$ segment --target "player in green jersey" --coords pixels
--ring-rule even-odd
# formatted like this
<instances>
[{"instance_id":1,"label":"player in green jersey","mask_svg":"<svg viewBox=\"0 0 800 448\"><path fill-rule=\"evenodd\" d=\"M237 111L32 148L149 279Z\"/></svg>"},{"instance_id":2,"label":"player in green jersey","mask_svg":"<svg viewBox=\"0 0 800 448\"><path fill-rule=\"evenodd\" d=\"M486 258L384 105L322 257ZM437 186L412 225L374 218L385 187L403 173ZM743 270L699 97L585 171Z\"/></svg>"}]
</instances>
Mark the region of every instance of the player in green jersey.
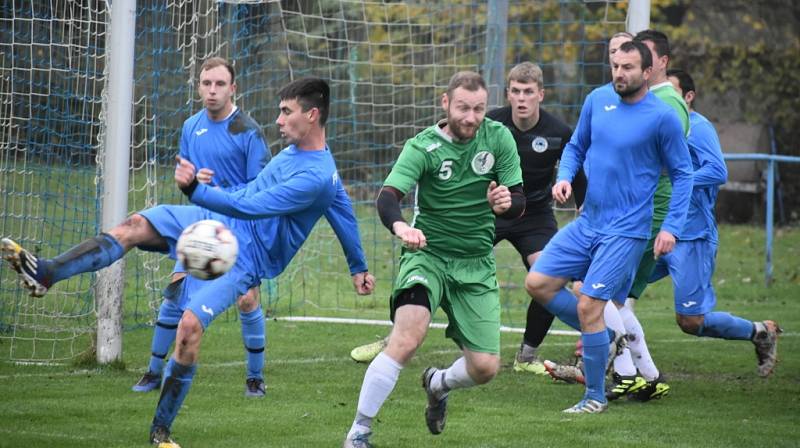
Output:
<instances>
[{"instance_id":1,"label":"player in green jersey","mask_svg":"<svg viewBox=\"0 0 800 448\"><path fill-rule=\"evenodd\" d=\"M522 188L522 175L515 142L509 130L500 123L484 119L487 107L488 94L484 80L475 72L459 72L452 77L440 101L447 118L425 130L407 142L378 196L377 207L382 223L403 242L399 273L391 297L391 317L394 323L386 348L371 363L366 372L359 397L356 417L344 443L344 447L368 447L373 419L391 392L403 367L412 357L425 338L432 315L439 307L447 314L449 322L446 335L457 343L463 354L447 369L428 368L423 372L422 383L427 395L426 422L431 433L438 434L444 429L449 391L486 383L496 375L500 362L500 306L493 248L495 216L514 218L523 213L525 200ZM399 201L416 186L416 213L410 225L402 218Z\"/></svg>"}]
</instances>

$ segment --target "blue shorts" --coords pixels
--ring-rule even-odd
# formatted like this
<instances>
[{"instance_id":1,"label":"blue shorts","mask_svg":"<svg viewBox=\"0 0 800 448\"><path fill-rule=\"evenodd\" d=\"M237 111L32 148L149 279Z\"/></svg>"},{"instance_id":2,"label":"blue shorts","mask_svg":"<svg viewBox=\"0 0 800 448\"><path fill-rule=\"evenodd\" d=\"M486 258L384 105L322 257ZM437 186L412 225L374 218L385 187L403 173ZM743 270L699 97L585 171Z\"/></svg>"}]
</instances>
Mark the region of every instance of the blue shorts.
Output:
<instances>
[{"instance_id":1,"label":"blue shorts","mask_svg":"<svg viewBox=\"0 0 800 448\"><path fill-rule=\"evenodd\" d=\"M183 311L190 310L200 321L204 329L208 328L211 322L236 302L237 298L246 293L253 282L253 276L235 265L231 270L222 276L213 280L203 280L190 276L185 277L181 294L178 299L178 307Z\"/></svg>"},{"instance_id":2,"label":"blue shorts","mask_svg":"<svg viewBox=\"0 0 800 448\"><path fill-rule=\"evenodd\" d=\"M577 219L559 231L546 246L531 270L545 275L570 279L583 279L584 283L581 292L596 299L624 301L630 288L641 257L647 243L646 239L600 234L588 228L584 220Z\"/></svg>"},{"instance_id":3,"label":"blue shorts","mask_svg":"<svg viewBox=\"0 0 800 448\"><path fill-rule=\"evenodd\" d=\"M674 296L675 313L685 315L703 315L714 310L716 303L716 298L712 283L712 279L715 268L715 261L717 250L717 244L708 240L701 239L688 241L679 241L671 252L659 258L654 271L649 280L652 283L668 275L672 277Z\"/></svg>"},{"instance_id":4,"label":"blue shorts","mask_svg":"<svg viewBox=\"0 0 800 448\"><path fill-rule=\"evenodd\" d=\"M218 316L234 303L238 297L247 292L249 288L261 283L249 261L255 258L251 255L243 253L254 246L252 238L245 221L233 219L197 206L160 205L139 212L167 242L169 256L174 259L177 241L182 231L192 223L205 219L214 219L222 222L232 230L237 238L240 252L235 265L225 275L213 280L201 280L190 276L186 277L178 303L180 310L191 310L199 319L205 329ZM139 246L140 249L149 250L154 248Z\"/></svg>"}]
</instances>

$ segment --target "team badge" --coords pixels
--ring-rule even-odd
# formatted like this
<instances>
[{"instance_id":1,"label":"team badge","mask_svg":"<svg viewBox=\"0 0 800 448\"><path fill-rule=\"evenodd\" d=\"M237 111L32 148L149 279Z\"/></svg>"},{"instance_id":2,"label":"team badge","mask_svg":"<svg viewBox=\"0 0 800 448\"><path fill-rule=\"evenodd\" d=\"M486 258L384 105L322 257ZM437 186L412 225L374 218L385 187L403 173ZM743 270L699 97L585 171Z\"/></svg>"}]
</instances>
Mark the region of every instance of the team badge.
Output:
<instances>
[{"instance_id":1,"label":"team badge","mask_svg":"<svg viewBox=\"0 0 800 448\"><path fill-rule=\"evenodd\" d=\"M548 142L546 138L538 136L540 137L534 138L531 144L533 150L538 153L544 153L548 148Z\"/></svg>"},{"instance_id":2,"label":"team badge","mask_svg":"<svg viewBox=\"0 0 800 448\"><path fill-rule=\"evenodd\" d=\"M482 175L486 174L493 168L495 160L493 154L487 151L479 151L472 160L471 165L474 172L479 175Z\"/></svg>"}]
</instances>

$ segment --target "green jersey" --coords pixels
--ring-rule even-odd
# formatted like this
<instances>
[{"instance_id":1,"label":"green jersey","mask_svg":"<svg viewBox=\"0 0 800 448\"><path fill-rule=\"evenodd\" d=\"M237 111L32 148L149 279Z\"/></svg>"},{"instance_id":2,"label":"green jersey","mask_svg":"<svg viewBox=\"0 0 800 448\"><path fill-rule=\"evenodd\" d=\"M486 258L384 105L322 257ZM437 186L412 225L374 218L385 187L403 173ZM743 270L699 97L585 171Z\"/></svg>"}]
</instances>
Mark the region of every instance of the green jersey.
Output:
<instances>
[{"instance_id":1,"label":"green jersey","mask_svg":"<svg viewBox=\"0 0 800 448\"><path fill-rule=\"evenodd\" d=\"M688 136L690 127L688 107L683 99L670 82L665 82L654 86L653 85L650 89L656 96L674 109L678 115L683 127L685 135ZM667 214L672 190L668 176L662 174L657 187L654 198L653 236L657 233L663 221Z\"/></svg>"},{"instance_id":2,"label":"green jersey","mask_svg":"<svg viewBox=\"0 0 800 448\"><path fill-rule=\"evenodd\" d=\"M485 118L474 138L466 142L456 142L442 130L443 122L426 129L407 142L384 184L407 194L417 185L414 221L412 226L421 230L427 239L427 250L447 257L472 257L483 256L491 252L493 246L495 217L487 200L487 189L491 180L508 187L522 184L522 176L516 144L510 131L502 124Z\"/></svg>"},{"instance_id":3,"label":"green jersey","mask_svg":"<svg viewBox=\"0 0 800 448\"><path fill-rule=\"evenodd\" d=\"M678 115L683 127L685 135L688 137L690 126L688 107L683 99L670 82L665 82L651 87L650 91L655 95L674 109Z\"/></svg>"}]
</instances>

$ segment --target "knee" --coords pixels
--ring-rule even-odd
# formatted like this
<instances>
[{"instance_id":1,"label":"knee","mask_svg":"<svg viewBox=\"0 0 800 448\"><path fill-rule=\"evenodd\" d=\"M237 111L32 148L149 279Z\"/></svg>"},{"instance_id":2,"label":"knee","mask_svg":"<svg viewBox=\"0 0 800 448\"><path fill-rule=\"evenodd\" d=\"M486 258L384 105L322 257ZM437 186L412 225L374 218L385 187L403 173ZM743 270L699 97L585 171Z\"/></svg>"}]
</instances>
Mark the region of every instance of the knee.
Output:
<instances>
[{"instance_id":1,"label":"knee","mask_svg":"<svg viewBox=\"0 0 800 448\"><path fill-rule=\"evenodd\" d=\"M135 246L144 240L144 236L149 228L149 221L138 213L135 213L125 219L124 221L107 232L110 235L126 249Z\"/></svg>"},{"instance_id":2,"label":"knee","mask_svg":"<svg viewBox=\"0 0 800 448\"><path fill-rule=\"evenodd\" d=\"M607 302L602 300L591 298L587 296L581 296L578 302L577 309L579 318L582 323L598 322L603 315L603 313Z\"/></svg>"},{"instance_id":3,"label":"knee","mask_svg":"<svg viewBox=\"0 0 800 448\"><path fill-rule=\"evenodd\" d=\"M421 344L422 340L414 335L407 332L392 332L387 343L386 351L389 356L404 365L409 360L412 358Z\"/></svg>"},{"instance_id":4,"label":"knee","mask_svg":"<svg viewBox=\"0 0 800 448\"><path fill-rule=\"evenodd\" d=\"M487 356L474 364L470 370L470 377L478 384L484 384L489 382L496 376L499 371L500 365L500 361L499 356L493 355L495 356Z\"/></svg>"},{"instance_id":5,"label":"knee","mask_svg":"<svg viewBox=\"0 0 800 448\"><path fill-rule=\"evenodd\" d=\"M260 300L258 288L252 288L239 298L237 302L237 306L241 312L248 313L253 311L258 308L260 304Z\"/></svg>"},{"instance_id":6,"label":"knee","mask_svg":"<svg viewBox=\"0 0 800 448\"><path fill-rule=\"evenodd\" d=\"M525 286L526 290L531 297L541 302L541 300L546 298L548 289L547 283L542 275L534 272L531 272L527 274L525 281Z\"/></svg>"},{"instance_id":7,"label":"knee","mask_svg":"<svg viewBox=\"0 0 800 448\"><path fill-rule=\"evenodd\" d=\"M203 327L199 319L192 312L188 311L182 314L182 316L179 322L176 340L176 350L190 350L197 345L198 345L203 333Z\"/></svg>"},{"instance_id":8,"label":"knee","mask_svg":"<svg viewBox=\"0 0 800 448\"><path fill-rule=\"evenodd\" d=\"M676 321L678 325L684 333L692 335L696 335L698 334L703 323L703 316L691 316L676 314Z\"/></svg>"}]
</instances>

